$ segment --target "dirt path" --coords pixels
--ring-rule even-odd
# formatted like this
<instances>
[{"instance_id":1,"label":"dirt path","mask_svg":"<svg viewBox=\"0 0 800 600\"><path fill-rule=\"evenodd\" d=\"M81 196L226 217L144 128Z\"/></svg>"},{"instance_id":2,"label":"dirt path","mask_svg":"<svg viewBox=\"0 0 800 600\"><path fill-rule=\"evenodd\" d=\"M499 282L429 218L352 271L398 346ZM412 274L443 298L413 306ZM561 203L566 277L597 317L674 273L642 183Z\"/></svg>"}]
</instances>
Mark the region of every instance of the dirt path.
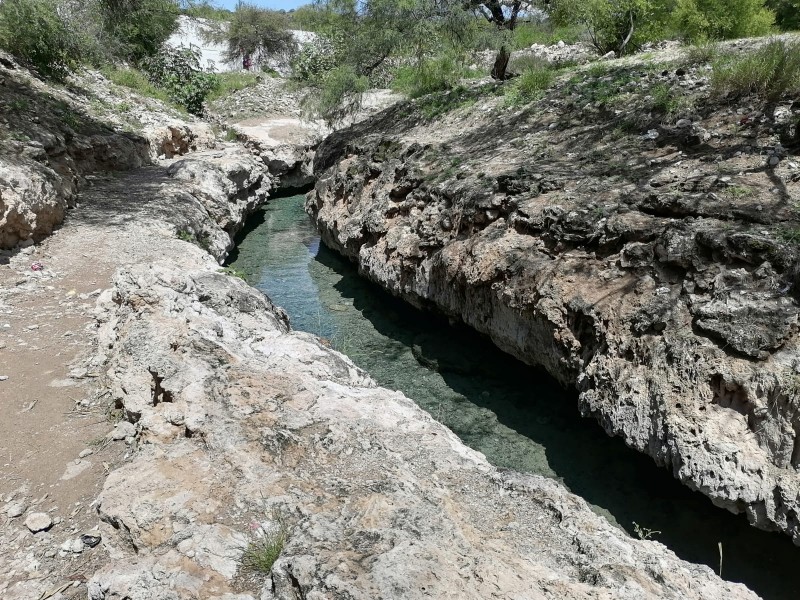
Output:
<instances>
[{"instance_id":1,"label":"dirt path","mask_svg":"<svg viewBox=\"0 0 800 600\"><path fill-rule=\"evenodd\" d=\"M162 187L169 184L165 164L115 176L95 178L79 199L79 208L70 213L63 227L39 246L27 248L6 259L0 269L0 378L0 426L0 598L38 598L42 592L74 580L75 586L63 591L65 597L85 597L86 591L80 582L92 573L98 550L86 548L81 552L63 551L61 545L94 528L98 520L91 505L101 488L108 470L124 459L127 447L123 441L111 442L105 437L113 427L113 417L95 383L100 367L88 358L95 342L94 303L100 291L109 287L113 273L121 265L180 255L185 243L173 237L169 211L156 201ZM31 534L23 522L33 512L46 512L55 524L48 531Z\"/></svg>"}]
</instances>

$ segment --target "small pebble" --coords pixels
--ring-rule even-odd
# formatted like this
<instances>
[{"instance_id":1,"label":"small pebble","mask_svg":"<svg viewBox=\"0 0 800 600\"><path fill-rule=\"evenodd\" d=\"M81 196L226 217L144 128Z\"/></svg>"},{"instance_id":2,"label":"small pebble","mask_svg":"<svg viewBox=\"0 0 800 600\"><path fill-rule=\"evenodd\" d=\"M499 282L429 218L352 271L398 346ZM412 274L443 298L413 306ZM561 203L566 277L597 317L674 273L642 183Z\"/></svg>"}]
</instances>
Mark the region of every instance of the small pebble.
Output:
<instances>
[{"instance_id":1,"label":"small pebble","mask_svg":"<svg viewBox=\"0 0 800 600\"><path fill-rule=\"evenodd\" d=\"M9 518L15 518L20 516L25 513L26 507L22 502L16 502L7 507L6 513Z\"/></svg>"}]
</instances>

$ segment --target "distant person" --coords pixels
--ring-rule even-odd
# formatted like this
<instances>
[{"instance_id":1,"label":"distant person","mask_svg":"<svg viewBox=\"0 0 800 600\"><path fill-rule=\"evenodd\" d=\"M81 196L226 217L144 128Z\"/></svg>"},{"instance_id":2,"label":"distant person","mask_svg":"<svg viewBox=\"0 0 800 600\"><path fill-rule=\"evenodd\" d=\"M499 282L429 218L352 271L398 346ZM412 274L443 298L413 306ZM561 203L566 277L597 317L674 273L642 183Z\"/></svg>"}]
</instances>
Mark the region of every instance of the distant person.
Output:
<instances>
[{"instance_id":1,"label":"distant person","mask_svg":"<svg viewBox=\"0 0 800 600\"><path fill-rule=\"evenodd\" d=\"M252 63L250 54L245 54L243 57L243 68L248 71L250 70Z\"/></svg>"}]
</instances>

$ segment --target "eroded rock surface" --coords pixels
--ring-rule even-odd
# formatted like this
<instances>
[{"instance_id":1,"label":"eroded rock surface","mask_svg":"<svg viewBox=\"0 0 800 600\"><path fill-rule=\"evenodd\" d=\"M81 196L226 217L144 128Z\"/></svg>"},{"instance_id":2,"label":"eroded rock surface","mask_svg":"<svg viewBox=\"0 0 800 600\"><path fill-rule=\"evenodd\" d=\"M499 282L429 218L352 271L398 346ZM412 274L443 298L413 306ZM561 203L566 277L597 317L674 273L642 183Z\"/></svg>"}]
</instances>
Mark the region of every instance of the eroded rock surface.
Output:
<instances>
[{"instance_id":1,"label":"eroded rock surface","mask_svg":"<svg viewBox=\"0 0 800 600\"><path fill-rule=\"evenodd\" d=\"M743 586L722 582L707 568L682 562L660 544L633 540L593 513L584 502L553 481L498 471L404 396L379 388L347 359L307 334L290 332L283 312L240 280L206 270L187 270L156 263L122 270L102 299L100 347L108 349L106 384L136 432L136 450L131 461L110 474L98 502L102 539L112 560L88 583L91 600L169 598L483 598L754 598ZM274 530L279 519L288 533L284 550L269 575L244 571L239 563L246 548Z\"/></svg>"},{"instance_id":2,"label":"eroded rock surface","mask_svg":"<svg viewBox=\"0 0 800 600\"><path fill-rule=\"evenodd\" d=\"M67 210L74 207L78 190L85 185L87 176L99 173L134 169L150 163L159 158L168 158L213 146L215 137L209 125L179 116L159 102L140 98L133 93L112 85L100 75L88 73L81 74L78 83L92 91L84 93L45 85L3 53L0 62L0 212L0 249L40 242L62 223Z\"/></svg>"},{"instance_id":3,"label":"eroded rock surface","mask_svg":"<svg viewBox=\"0 0 800 600\"><path fill-rule=\"evenodd\" d=\"M579 69L560 78L544 99L511 111L494 85L399 105L367 123L328 137L316 154L319 181L307 204L326 244L354 260L364 275L415 305L435 309L488 334L499 347L529 363L541 365L566 386L578 387L582 414L596 418L606 430L670 469L678 479L732 512L746 512L751 522L764 529L783 531L800 544L800 446L798 304L794 294L798 255L791 234L800 224L792 202L800 198L800 161L789 145L800 120L800 107L789 98L770 113L760 109L757 99L746 99L731 108L709 95L708 68L679 57L657 69L637 58L608 63L606 75ZM666 115L648 92L658 85L668 89L680 110Z\"/></svg>"}]
</instances>

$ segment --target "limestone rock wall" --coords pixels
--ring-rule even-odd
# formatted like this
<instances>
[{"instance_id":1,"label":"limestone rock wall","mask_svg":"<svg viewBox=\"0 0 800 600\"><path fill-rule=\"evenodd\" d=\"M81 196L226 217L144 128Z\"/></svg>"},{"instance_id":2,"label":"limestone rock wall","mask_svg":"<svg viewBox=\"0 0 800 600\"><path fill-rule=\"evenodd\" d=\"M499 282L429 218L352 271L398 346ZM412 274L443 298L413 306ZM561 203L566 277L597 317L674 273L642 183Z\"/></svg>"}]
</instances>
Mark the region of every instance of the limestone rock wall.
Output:
<instances>
[{"instance_id":1,"label":"limestone rock wall","mask_svg":"<svg viewBox=\"0 0 800 600\"><path fill-rule=\"evenodd\" d=\"M480 88L436 100L452 108L433 117L430 98L398 105L371 121L331 136L319 147L315 161L319 179L306 204L327 245L356 261L362 274L408 302L447 314L490 336L499 347L530 364L542 365L564 385L578 388L581 412L673 472L676 477L731 512L745 512L756 527L784 532L800 544L800 446L798 302L795 297L797 250L786 233L798 225L790 200L800 197L798 158L780 142L792 138L798 108L787 100L771 116L754 109L715 104L709 96L707 69L675 63L657 74L636 60L611 64L606 79L580 70L564 76L544 99L513 111L493 91ZM683 119L671 121L655 112L648 91L656 84L673 86L693 100ZM615 114L592 94L612 80L624 97Z\"/></svg>"}]
</instances>

